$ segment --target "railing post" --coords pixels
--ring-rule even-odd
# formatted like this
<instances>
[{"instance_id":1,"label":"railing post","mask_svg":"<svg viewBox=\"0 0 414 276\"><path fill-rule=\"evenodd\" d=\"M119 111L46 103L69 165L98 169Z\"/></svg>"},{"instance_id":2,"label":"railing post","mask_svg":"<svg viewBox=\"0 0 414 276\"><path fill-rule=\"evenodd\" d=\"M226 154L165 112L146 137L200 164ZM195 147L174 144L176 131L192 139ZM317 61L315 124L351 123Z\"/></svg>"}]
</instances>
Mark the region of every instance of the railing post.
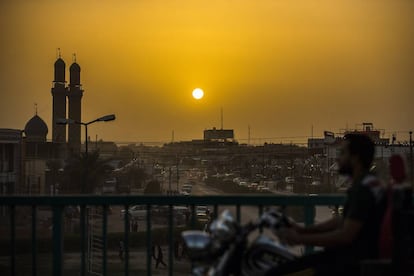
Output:
<instances>
[{"instance_id":1,"label":"railing post","mask_svg":"<svg viewBox=\"0 0 414 276\"><path fill-rule=\"evenodd\" d=\"M261 217L263 213L263 205L259 205L258 209L259 215L259 217ZM263 233L263 226L260 226L259 228L259 232L262 233Z\"/></svg>"},{"instance_id":2,"label":"railing post","mask_svg":"<svg viewBox=\"0 0 414 276\"><path fill-rule=\"evenodd\" d=\"M36 235L37 229L36 225L37 221L37 214L36 205L32 205L32 276L36 276L37 274L37 239Z\"/></svg>"},{"instance_id":3,"label":"railing post","mask_svg":"<svg viewBox=\"0 0 414 276\"><path fill-rule=\"evenodd\" d=\"M241 215L240 204L237 204L236 207L236 219L239 224L241 220Z\"/></svg>"},{"instance_id":4,"label":"railing post","mask_svg":"<svg viewBox=\"0 0 414 276\"><path fill-rule=\"evenodd\" d=\"M103 208L103 218L102 225L103 229L102 234L103 250L102 261L102 270L103 274L101 275L106 276L107 274L107 221L108 209L108 205L105 205L101 208Z\"/></svg>"},{"instance_id":5,"label":"railing post","mask_svg":"<svg viewBox=\"0 0 414 276\"><path fill-rule=\"evenodd\" d=\"M129 220L129 205L125 205L124 225L124 249L125 253L124 266L125 272L124 270L124 275L127 276L129 275L129 233L130 229Z\"/></svg>"},{"instance_id":6,"label":"railing post","mask_svg":"<svg viewBox=\"0 0 414 276\"><path fill-rule=\"evenodd\" d=\"M195 227L196 221L195 206L193 203L191 206L191 226L194 227Z\"/></svg>"},{"instance_id":7,"label":"railing post","mask_svg":"<svg viewBox=\"0 0 414 276\"><path fill-rule=\"evenodd\" d=\"M152 229L151 222L151 206L149 203L147 206L147 249L147 275L150 276L152 275L151 269L152 269L151 265L152 265L152 241L151 233Z\"/></svg>"},{"instance_id":8,"label":"railing post","mask_svg":"<svg viewBox=\"0 0 414 276\"><path fill-rule=\"evenodd\" d=\"M173 205L169 205L168 227L169 236L168 241L169 239L169 248L168 246L169 254L169 260L168 275L171 276L173 275L173 260L174 256L173 252L174 246L173 227Z\"/></svg>"},{"instance_id":9,"label":"railing post","mask_svg":"<svg viewBox=\"0 0 414 276\"><path fill-rule=\"evenodd\" d=\"M87 232L86 225L86 209L85 205L81 205L83 206L80 206L80 224L81 252L81 269L80 274L81 276L85 276L86 266L85 254L86 240L86 230Z\"/></svg>"},{"instance_id":10,"label":"railing post","mask_svg":"<svg viewBox=\"0 0 414 276\"><path fill-rule=\"evenodd\" d=\"M10 235L11 241L10 239L11 244L10 249L10 266L11 264L10 271L12 276L16 275L16 267L15 263L16 255L16 248L15 244L16 240L15 238L16 232L15 234L16 229L15 220L15 205L11 205L10 208Z\"/></svg>"},{"instance_id":11,"label":"railing post","mask_svg":"<svg viewBox=\"0 0 414 276\"><path fill-rule=\"evenodd\" d=\"M304 221L306 226L308 226L314 224L314 215L315 217L314 210L315 206L311 204L305 204L304 207ZM306 246L305 249L305 254L308 254L313 252L313 247L311 246Z\"/></svg>"},{"instance_id":12,"label":"railing post","mask_svg":"<svg viewBox=\"0 0 414 276\"><path fill-rule=\"evenodd\" d=\"M55 205L57 206L53 206L53 275L55 276L59 276L62 274L63 268L63 239L62 216L62 206Z\"/></svg>"}]
</instances>

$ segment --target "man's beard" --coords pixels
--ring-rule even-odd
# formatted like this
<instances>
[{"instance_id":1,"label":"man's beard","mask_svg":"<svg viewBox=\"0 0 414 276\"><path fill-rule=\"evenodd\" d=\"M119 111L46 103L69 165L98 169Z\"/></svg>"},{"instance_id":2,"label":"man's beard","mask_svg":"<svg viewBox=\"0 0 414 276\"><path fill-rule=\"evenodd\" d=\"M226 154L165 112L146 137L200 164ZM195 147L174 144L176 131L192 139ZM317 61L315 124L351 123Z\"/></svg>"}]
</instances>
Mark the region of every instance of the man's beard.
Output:
<instances>
[{"instance_id":1,"label":"man's beard","mask_svg":"<svg viewBox=\"0 0 414 276\"><path fill-rule=\"evenodd\" d=\"M338 173L342 175L349 176L351 176L353 173L353 169L351 165L347 164L340 166L338 170Z\"/></svg>"}]
</instances>

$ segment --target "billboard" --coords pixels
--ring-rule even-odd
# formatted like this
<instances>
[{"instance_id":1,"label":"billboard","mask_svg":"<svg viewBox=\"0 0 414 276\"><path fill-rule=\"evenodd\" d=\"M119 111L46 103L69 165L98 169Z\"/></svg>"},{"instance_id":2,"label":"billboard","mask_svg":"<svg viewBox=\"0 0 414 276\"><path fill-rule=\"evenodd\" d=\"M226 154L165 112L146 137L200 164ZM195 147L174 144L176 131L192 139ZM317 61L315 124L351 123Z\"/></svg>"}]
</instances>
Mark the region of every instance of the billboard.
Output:
<instances>
[{"instance_id":1,"label":"billboard","mask_svg":"<svg viewBox=\"0 0 414 276\"><path fill-rule=\"evenodd\" d=\"M232 129L210 129L208 130L204 130L204 140L219 140L234 139L234 130Z\"/></svg>"}]
</instances>

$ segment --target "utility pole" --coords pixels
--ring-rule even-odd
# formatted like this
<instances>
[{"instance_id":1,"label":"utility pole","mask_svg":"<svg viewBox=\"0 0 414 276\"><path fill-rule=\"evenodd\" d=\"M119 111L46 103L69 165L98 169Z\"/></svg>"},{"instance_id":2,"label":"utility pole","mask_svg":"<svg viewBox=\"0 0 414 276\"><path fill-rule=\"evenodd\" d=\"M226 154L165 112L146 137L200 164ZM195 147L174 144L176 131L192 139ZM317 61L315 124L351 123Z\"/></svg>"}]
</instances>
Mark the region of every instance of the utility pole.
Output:
<instances>
[{"instance_id":1,"label":"utility pole","mask_svg":"<svg viewBox=\"0 0 414 276\"><path fill-rule=\"evenodd\" d=\"M223 109L221 106L221 129L223 129Z\"/></svg>"},{"instance_id":2,"label":"utility pole","mask_svg":"<svg viewBox=\"0 0 414 276\"><path fill-rule=\"evenodd\" d=\"M176 163L176 170L177 186L177 193L179 190L179 159L177 154Z\"/></svg>"},{"instance_id":3,"label":"utility pole","mask_svg":"<svg viewBox=\"0 0 414 276\"><path fill-rule=\"evenodd\" d=\"M311 130L311 137L313 140L314 134L314 128L312 123Z\"/></svg>"},{"instance_id":4,"label":"utility pole","mask_svg":"<svg viewBox=\"0 0 414 276\"><path fill-rule=\"evenodd\" d=\"M251 132L250 125L248 125L248 139L247 144L250 145Z\"/></svg>"},{"instance_id":5,"label":"utility pole","mask_svg":"<svg viewBox=\"0 0 414 276\"><path fill-rule=\"evenodd\" d=\"M171 165L169 168L169 187L168 194L170 194L171 190Z\"/></svg>"}]
</instances>

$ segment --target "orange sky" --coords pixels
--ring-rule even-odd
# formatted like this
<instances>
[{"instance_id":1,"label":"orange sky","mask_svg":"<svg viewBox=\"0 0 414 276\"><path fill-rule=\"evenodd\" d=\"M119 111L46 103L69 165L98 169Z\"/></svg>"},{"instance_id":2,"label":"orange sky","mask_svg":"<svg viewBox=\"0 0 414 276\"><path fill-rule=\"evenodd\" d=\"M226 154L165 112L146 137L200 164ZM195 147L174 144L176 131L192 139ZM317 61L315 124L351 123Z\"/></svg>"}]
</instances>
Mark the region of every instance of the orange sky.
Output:
<instances>
[{"instance_id":1,"label":"orange sky","mask_svg":"<svg viewBox=\"0 0 414 276\"><path fill-rule=\"evenodd\" d=\"M77 53L77 60L82 68L82 81L85 91L83 102L83 119L86 121L108 113L114 113L118 116L115 122L90 126L90 133L106 140L129 141L169 141L174 128L176 139L201 138L203 129L220 125L220 106L224 108L225 127L234 128L240 141L247 138L247 126L251 125L252 137L277 137L310 135L312 123L317 136L327 129L336 131L363 121L373 122L376 126L390 131L414 129L411 119L414 101L414 2L406 0L340 0L336 1L324 0L202 0L44 1L16 1L6 0L0 2L0 94L0 127L22 128L34 112L33 103L39 103L39 115L49 124L49 139L51 135L51 89L57 47L61 48L63 57L69 67L73 51ZM205 98L197 102L191 98L191 90L200 86L205 92Z\"/></svg>"}]
</instances>

